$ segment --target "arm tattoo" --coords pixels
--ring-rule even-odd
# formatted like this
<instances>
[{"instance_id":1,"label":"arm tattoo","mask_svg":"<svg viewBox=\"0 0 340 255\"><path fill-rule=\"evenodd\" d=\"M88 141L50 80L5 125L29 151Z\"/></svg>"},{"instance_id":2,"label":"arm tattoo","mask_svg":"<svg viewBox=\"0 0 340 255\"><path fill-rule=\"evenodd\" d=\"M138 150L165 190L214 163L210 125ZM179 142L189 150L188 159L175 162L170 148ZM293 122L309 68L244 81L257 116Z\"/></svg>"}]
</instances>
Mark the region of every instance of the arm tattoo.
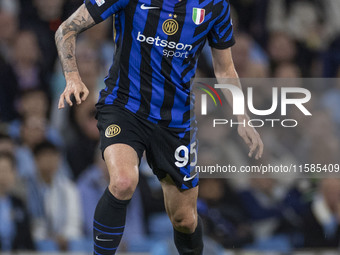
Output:
<instances>
[{"instance_id":1,"label":"arm tattoo","mask_svg":"<svg viewBox=\"0 0 340 255\"><path fill-rule=\"evenodd\" d=\"M91 17L84 4L80 8L61 25L57 31L55 35L55 39L59 57L61 62L64 74L65 75L72 72L78 72L75 55L75 51L76 39L77 35L82 32L95 25L93 18Z\"/></svg>"}]
</instances>

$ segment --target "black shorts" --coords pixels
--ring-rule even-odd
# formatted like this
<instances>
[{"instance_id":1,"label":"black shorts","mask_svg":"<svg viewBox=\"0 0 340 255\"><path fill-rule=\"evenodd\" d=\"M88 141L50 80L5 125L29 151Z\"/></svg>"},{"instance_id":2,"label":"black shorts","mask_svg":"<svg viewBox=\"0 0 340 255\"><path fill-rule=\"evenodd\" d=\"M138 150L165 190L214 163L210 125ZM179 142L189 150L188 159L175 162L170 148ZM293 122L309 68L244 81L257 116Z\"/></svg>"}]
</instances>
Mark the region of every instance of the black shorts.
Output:
<instances>
[{"instance_id":1,"label":"black shorts","mask_svg":"<svg viewBox=\"0 0 340 255\"><path fill-rule=\"evenodd\" d=\"M148 163L159 180L164 179L168 173L178 188L183 189L189 189L198 185L198 174L195 172L194 167L197 161L197 150L196 125L186 129L169 128L151 122L131 112L123 107L112 105L106 105L99 108L97 114L98 123L97 125L100 132L101 147L102 153L109 145L120 143L129 145L136 151L139 158L139 162L145 150Z\"/></svg>"}]
</instances>

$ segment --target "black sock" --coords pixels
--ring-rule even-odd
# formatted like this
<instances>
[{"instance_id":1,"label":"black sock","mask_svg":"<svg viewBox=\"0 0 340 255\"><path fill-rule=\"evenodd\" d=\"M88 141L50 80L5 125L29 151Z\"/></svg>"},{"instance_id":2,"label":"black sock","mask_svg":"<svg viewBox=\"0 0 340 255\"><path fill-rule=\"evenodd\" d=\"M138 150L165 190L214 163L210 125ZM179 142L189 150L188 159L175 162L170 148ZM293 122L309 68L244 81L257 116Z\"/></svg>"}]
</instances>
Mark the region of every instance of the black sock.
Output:
<instances>
[{"instance_id":1,"label":"black sock","mask_svg":"<svg viewBox=\"0 0 340 255\"><path fill-rule=\"evenodd\" d=\"M113 255L115 254L123 234L124 228L125 227L126 211L127 206L130 200L120 200L114 197L111 193L108 188L107 188L98 203L95 211L93 227L94 249L94 255Z\"/></svg>"},{"instance_id":2,"label":"black sock","mask_svg":"<svg viewBox=\"0 0 340 255\"><path fill-rule=\"evenodd\" d=\"M200 217L198 217L198 223L195 232L191 234L188 234L182 233L174 229L174 241L177 249L180 255L201 255L203 251L203 238L202 223Z\"/></svg>"}]
</instances>

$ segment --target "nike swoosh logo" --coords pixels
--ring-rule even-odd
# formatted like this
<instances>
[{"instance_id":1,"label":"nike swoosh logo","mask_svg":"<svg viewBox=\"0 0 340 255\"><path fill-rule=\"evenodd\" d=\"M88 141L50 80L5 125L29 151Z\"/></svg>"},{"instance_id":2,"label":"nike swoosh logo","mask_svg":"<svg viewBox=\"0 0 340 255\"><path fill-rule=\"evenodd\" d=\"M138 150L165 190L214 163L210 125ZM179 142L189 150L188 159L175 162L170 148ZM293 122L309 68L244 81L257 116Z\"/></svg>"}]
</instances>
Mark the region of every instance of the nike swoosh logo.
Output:
<instances>
[{"instance_id":1,"label":"nike swoosh logo","mask_svg":"<svg viewBox=\"0 0 340 255\"><path fill-rule=\"evenodd\" d=\"M195 178L198 173L196 173L196 174L190 177L184 176L183 180L185 181L189 181Z\"/></svg>"},{"instance_id":2,"label":"nike swoosh logo","mask_svg":"<svg viewBox=\"0 0 340 255\"><path fill-rule=\"evenodd\" d=\"M99 241L113 241L113 239L102 239L97 236L96 235L96 240Z\"/></svg>"},{"instance_id":3,"label":"nike swoosh logo","mask_svg":"<svg viewBox=\"0 0 340 255\"><path fill-rule=\"evenodd\" d=\"M146 4L142 4L141 7L142 10L156 9L160 9L160 7L146 6L144 5Z\"/></svg>"}]
</instances>

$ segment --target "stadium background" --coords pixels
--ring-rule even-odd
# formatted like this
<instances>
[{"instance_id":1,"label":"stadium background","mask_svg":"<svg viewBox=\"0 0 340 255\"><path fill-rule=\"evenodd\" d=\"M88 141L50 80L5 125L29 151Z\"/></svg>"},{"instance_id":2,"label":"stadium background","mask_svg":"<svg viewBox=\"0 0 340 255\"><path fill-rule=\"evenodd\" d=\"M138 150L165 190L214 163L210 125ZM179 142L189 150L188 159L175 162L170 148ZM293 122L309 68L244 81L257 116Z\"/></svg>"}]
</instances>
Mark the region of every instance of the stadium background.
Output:
<instances>
[{"instance_id":1,"label":"stadium background","mask_svg":"<svg viewBox=\"0 0 340 255\"><path fill-rule=\"evenodd\" d=\"M0 246L2 251L18 249L39 252L73 251L88 254L91 250L92 215L96 203L108 182L108 177L98 149L98 137L94 107L99 91L103 86L103 78L112 62L112 20L107 21L84 33L79 37L77 48L78 64L82 79L90 91L90 98L81 105L61 111L57 111L57 100L65 85L54 43L54 34L58 26L81 4L81 0L0 0ZM256 251L260 254L269 251L288 253L298 250L317 251L338 250L340 241L340 184L338 180L298 179L287 182L268 178L252 180L242 185L227 179L202 179L198 208L205 224L207 254L222 254L222 250ZM267 77L286 78L315 77L340 78L340 0L230 0L237 44L232 49L236 68L241 78L263 78ZM304 132L294 134L296 139L285 139L279 129L277 134L281 139L279 145L263 133L267 158L274 159L284 155L286 160L294 162L339 162L340 110L340 84L326 86L314 86L309 88L316 97L319 103L311 126L305 126ZM175 254L171 244L172 228L165 214L160 187L144 160L140 167L140 183L129 208L128 222L121 249L126 252L144 252L148 254ZM203 51L198 68L198 77L213 77L209 48ZM235 132L229 132L225 138L233 144L233 149L226 149L227 157L234 158L233 150L246 153ZM320 216L316 211L317 205L333 213Z\"/></svg>"}]
</instances>

